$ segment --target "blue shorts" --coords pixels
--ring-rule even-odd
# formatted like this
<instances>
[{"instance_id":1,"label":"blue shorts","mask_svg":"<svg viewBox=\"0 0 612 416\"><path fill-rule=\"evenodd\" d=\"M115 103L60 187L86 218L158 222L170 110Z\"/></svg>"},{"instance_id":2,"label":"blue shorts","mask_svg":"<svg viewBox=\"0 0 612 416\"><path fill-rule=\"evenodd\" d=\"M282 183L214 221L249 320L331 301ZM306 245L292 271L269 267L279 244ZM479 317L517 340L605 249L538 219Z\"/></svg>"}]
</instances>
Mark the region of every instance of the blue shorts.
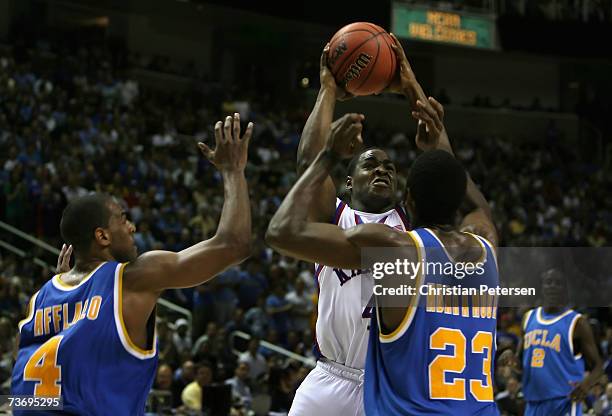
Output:
<instances>
[{"instance_id":1,"label":"blue shorts","mask_svg":"<svg viewBox=\"0 0 612 416\"><path fill-rule=\"evenodd\" d=\"M582 416L582 407L581 403L572 402L569 398L557 398L555 399L540 401L527 401L524 416Z\"/></svg>"}]
</instances>

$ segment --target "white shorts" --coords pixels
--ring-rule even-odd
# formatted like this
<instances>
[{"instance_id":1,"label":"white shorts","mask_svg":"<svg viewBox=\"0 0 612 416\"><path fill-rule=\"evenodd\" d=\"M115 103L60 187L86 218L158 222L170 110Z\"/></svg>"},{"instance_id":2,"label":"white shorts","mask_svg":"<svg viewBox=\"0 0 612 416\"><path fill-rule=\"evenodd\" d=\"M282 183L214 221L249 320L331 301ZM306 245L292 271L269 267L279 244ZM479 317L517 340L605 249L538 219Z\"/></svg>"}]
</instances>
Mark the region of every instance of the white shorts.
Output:
<instances>
[{"instance_id":1,"label":"white shorts","mask_svg":"<svg viewBox=\"0 0 612 416\"><path fill-rule=\"evenodd\" d=\"M307 376L297 390L288 416L365 416L363 401L363 389L364 371L347 367L331 361L318 361L316 366Z\"/></svg>"}]
</instances>

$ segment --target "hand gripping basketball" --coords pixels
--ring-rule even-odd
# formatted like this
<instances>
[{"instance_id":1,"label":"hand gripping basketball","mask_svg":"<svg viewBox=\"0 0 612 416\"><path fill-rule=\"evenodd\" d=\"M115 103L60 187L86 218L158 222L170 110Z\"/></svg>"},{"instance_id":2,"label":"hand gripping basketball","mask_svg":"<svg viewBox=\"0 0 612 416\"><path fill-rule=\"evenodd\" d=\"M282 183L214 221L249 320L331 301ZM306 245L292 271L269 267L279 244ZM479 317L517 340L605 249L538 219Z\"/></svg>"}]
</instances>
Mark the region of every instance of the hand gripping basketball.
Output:
<instances>
[{"instance_id":1,"label":"hand gripping basketball","mask_svg":"<svg viewBox=\"0 0 612 416\"><path fill-rule=\"evenodd\" d=\"M336 99L343 101L347 100L354 97L354 95L349 93L343 88L337 85L336 81L328 65L328 57L331 44L327 43L323 50L320 60L320 78L321 88L325 89L329 91L333 91L336 95Z\"/></svg>"}]
</instances>

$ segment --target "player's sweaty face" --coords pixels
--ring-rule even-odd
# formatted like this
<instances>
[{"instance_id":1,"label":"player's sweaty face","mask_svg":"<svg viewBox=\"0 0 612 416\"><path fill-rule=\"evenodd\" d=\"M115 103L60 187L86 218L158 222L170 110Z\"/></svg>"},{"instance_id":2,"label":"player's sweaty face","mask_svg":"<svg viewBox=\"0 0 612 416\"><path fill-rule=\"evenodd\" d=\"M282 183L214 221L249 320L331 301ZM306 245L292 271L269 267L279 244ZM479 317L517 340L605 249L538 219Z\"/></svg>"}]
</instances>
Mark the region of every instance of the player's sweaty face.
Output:
<instances>
[{"instance_id":1,"label":"player's sweaty face","mask_svg":"<svg viewBox=\"0 0 612 416\"><path fill-rule=\"evenodd\" d=\"M134 224L127 219L127 213L117 204L113 203L111 206L111 216L109 222L109 227L112 235L111 246L111 253L116 260L120 262L124 262L134 260L137 255L137 250L133 236L135 229Z\"/></svg>"},{"instance_id":2,"label":"player's sweaty face","mask_svg":"<svg viewBox=\"0 0 612 416\"><path fill-rule=\"evenodd\" d=\"M379 149L373 149L365 152L361 155L357 164L352 174L352 197L358 199L367 204L369 201L374 200L386 202L386 205L392 204L395 198L397 183L397 179L395 166L386 153Z\"/></svg>"}]
</instances>

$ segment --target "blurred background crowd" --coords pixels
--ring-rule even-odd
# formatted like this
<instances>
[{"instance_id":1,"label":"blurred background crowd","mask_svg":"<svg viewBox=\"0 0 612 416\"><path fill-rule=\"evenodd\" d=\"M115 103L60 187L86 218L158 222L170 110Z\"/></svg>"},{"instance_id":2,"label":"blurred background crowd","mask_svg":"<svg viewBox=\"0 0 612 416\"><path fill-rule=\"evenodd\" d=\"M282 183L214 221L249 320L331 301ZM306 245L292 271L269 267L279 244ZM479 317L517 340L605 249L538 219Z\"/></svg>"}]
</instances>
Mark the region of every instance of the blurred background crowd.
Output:
<instances>
[{"instance_id":1,"label":"blurred background crowd","mask_svg":"<svg viewBox=\"0 0 612 416\"><path fill-rule=\"evenodd\" d=\"M149 405L152 412L195 412L230 390L234 415L288 411L295 391L314 362L312 350L317 294L312 265L282 257L265 246L262 239L268 222L295 179L296 149L311 105L299 94L282 98L260 87L257 73L241 84L223 84L200 73L194 63L179 64L165 57L115 50L104 43L91 44L18 38L0 48L0 220L59 248L62 244L58 224L64 207L71 200L90 191L107 192L122 201L137 229L135 239L140 253L154 249L179 251L214 234L223 202L220 174L197 152L197 140L213 143L212 125L224 116L238 110L242 120L256 123L247 170L252 204L254 247L251 259L197 288L168 291L163 298L192 312L192 322L171 310L159 307L158 330L160 363ZM612 179L607 158L592 157L599 149L577 149L575 143L565 141L553 121L543 136L528 142L511 142L504 137L450 134L459 157L491 203L503 246L607 247L612 241ZM54 270L30 260L42 253L3 233L2 239L26 251L25 259L8 251L0 251L0 395L8 393L17 325L32 294L54 274ZM606 364L606 375L591 391L584 410L600 415L612 415L612 319L610 307L585 309ZM398 167L401 185L416 154L412 133L365 124L365 143L385 148ZM135 67L197 79L198 88L190 92L170 92L146 86L125 74ZM505 415L521 415L523 405L519 373L504 381L513 369L499 366L495 397ZM523 308L500 308L498 351L518 346ZM611 103L593 95L574 110L597 124L610 121L603 116ZM493 107L488 98L479 95L465 106ZM304 357L300 361L278 352L271 344ZM546 111L535 97L533 106L521 107L522 111ZM447 105L454 100L442 89L437 97ZM340 168L337 172L338 184L347 173ZM494 107L513 108L508 102Z\"/></svg>"}]
</instances>

